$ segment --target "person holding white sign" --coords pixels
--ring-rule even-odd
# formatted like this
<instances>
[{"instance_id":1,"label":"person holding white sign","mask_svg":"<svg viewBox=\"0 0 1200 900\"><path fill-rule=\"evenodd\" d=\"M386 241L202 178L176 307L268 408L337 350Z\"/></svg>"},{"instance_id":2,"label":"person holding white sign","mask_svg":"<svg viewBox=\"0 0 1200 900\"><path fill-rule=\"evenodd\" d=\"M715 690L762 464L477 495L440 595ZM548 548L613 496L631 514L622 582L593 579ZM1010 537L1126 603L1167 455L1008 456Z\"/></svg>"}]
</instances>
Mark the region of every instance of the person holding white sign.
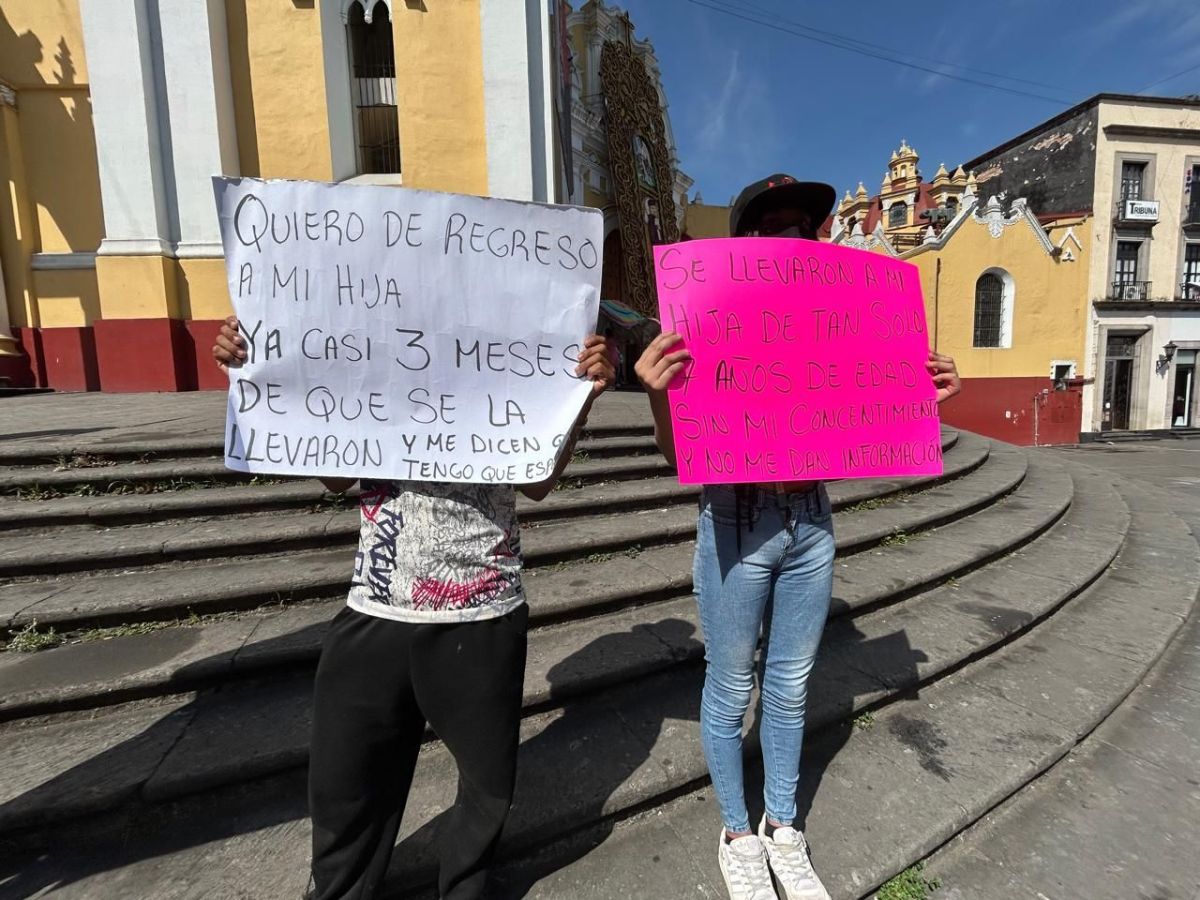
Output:
<instances>
[{"instance_id":1,"label":"person holding white sign","mask_svg":"<svg viewBox=\"0 0 1200 900\"><path fill-rule=\"evenodd\" d=\"M483 891L493 853L512 801L526 657L528 611L521 585L522 560L513 485L416 481L363 481L360 541L347 605L335 616L324 643L316 677L309 773L313 852L309 900L370 900L381 886L394 845L427 724L452 753L459 770L459 791L446 826L438 884L442 900L474 900ZM605 339L591 334L583 342L574 372L593 386L548 478L519 488L534 501L549 495L572 456L573 443L595 399L615 381L612 350ZM239 366L247 358L246 343L232 317L223 325L212 353L220 366ZM350 489L355 479L320 478L334 493Z\"/></svg>"},{"instance_id":2,"label":"person holding white sign","mask_svg":"<svg viewBox=\"0 0 1200 900\"><path fill-rule=\"evenodd\" d=\"M776 897L772 873L788 900L830 900L811 863L804 836L794 825L808 681L832 598L834 543L830 500L821 481L795 481L765 484L703 486L694 565L694 582L706 644L706 674L701 707L701 733L704 752L723 820L718 850L720 867L732 900L769 900ZM831 211L837 195L831 186L777 174L747 186L730 212L733 237L786 237L817 240L817 230ZM677 463L667 388L692 358L687 349L672 349L682 338L672 331L655 337L639 360L635 369L650 398L658 447L672 466ZM762 634L760 741L765 769L765 814L755 833L749 820L743 782L742 729L752 694L756 649ZM931 351L927 363L939 403L960 391L960 380L953 360Z\"/></svg>"}]
</instances>

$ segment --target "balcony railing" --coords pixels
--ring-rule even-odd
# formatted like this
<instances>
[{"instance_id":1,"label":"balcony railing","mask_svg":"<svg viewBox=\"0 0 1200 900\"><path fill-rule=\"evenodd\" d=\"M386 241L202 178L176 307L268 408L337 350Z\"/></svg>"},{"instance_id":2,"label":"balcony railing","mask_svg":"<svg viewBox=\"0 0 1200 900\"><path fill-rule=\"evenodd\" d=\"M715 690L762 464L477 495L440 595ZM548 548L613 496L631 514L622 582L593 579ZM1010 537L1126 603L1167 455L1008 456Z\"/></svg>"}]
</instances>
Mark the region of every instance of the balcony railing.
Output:
<instances>
[{"instance_id":1,"label":"balcony railing","mask_svg":"<svg viewBox=\"0 0 1200 900\"><path fill-rule=\"evenodd\" d=\"M1133 199L1121 199L1116 202L1114 216L1116 221L1122 222L1152 224L1157 222L1159 217L1159 202L1155 200Z\"/></svg>"},{"instance_id":2,"label":"balcony railing","mask_svg":"<svg viewBox=\"0 0 1200 900\"><path fill-rule=\"evenodd\" d=\"M1121 300L1135 300L1142 301L1150 299L1151 293L1151 281L1125 281L1123 282L1114 282L1110 299Z\"/></svg>"},{"instance_id":3,"label":"balcony railing","mask_svg":"<svg viewBox=\"0 0 1200 900\"><path fill-rule=\"evenodd\" d=\"M1180 284L1180 290L1179 297L1183 300L1200 300L1200 279L1189 281L1185 281Z\"/></svg>"},{"instance_id":4,"label":"balcony railing","mask_svg":"<svg viewBox=\"0 0 1200 900\"><path fill-rule=\"evenodd\" d=\"M1185 212L1184 221L1183 225L1200 225L1200 203L1194 202L1189 204Z\"/></svg>"}]
</instances>

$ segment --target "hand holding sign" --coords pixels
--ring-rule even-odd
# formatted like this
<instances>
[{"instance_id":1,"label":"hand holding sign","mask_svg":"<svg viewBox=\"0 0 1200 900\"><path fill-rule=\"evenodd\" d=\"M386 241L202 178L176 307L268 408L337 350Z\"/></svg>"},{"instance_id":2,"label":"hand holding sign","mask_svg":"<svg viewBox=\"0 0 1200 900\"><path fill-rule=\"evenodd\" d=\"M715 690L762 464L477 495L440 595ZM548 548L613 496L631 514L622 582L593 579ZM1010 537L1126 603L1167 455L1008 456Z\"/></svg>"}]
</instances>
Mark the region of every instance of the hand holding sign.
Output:
<instances>
[{"instance_id":1,"label":"hand holding sign","mask_svg":"<svg viewBox=\"0 0 1200 900\"><path fill-rule=\"evenodd\" d=\"M670 332L661 336L639 363L639 375L650 391L667 382L680 480L686 483L716 483L934 474L941 472L941 451L936 402L959 388L952 359L929 353L923 303L915 267L889 258L812 241L740 238L689 242L655 248L661 321Z\"/></svg>"}]
</instances>

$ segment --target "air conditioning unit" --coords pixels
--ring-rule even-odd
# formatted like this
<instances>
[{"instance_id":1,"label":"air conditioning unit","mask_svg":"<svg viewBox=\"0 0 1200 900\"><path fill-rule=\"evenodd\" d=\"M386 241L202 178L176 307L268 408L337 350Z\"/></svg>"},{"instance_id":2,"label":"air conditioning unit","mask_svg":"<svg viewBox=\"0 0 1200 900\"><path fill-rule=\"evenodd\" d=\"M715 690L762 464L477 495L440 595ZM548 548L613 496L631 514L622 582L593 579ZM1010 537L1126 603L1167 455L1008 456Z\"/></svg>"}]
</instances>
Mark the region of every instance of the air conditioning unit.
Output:
<instances>
[{"instance_id":1,"label":"air conditioning unit","mask_svg":"<svg viewBox=\"0 0 1200 900\"><path fill-rule=\"evenodd\" d=\"M1119 286L1119 299L1128 300L1139 300L1144 299L1144 292L1140 284L1133 283L1123 284Z\"/></svg>"}]
</instances>

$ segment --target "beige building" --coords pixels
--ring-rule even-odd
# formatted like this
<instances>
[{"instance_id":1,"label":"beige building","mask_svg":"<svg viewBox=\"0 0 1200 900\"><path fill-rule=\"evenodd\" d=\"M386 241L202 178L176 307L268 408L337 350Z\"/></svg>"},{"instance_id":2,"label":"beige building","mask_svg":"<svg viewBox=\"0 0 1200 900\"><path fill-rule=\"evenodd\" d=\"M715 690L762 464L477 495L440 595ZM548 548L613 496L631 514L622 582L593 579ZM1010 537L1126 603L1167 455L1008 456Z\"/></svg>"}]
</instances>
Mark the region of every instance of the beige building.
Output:
<instances>
[{"instance_id":1,"label":"beige building","mask_svg":"<svg viewBox=\"0 0 1200 900\"><path fill-rule=\"evenodd\" d=\"M975 173L980 195L1024 196L1039 217L1092 214L1093 220L1088 250L1088 314L1083 373L1085 377L1082 417L1083 433L1191 429L1200 426L1200 398L1196 389L1196 365L1200 347L1200 98L1168 98L1099 94L964 165Z\"/></svg>"}]
</instances>

